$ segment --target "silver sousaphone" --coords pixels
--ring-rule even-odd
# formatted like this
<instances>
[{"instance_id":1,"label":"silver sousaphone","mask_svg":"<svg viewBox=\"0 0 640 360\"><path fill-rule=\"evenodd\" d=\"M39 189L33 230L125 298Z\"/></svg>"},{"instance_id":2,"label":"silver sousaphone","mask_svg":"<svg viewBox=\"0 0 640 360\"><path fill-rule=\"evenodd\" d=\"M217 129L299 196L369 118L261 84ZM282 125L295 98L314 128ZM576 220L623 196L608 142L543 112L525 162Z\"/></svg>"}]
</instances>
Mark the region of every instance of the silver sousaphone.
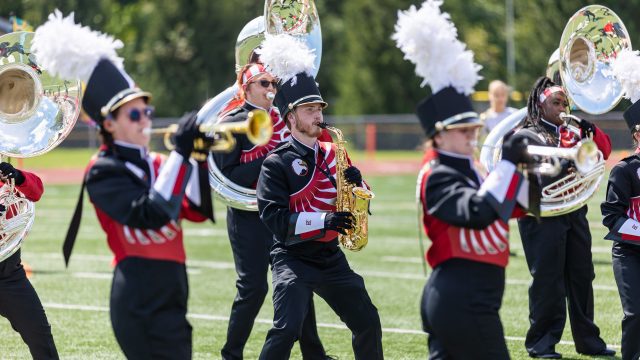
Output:
<instances>
[{"instance_id":1,"label":"silver sousaphone","mask_svg":"<svg viewBox=\"0 0 640 360\"><path fill-rule=\"evenodd\" d=\"M609 8L598 5L591 5L581 9L571 17L564 29L559 46L550 58L547 70L547 76L553 79L559 74L570 101L574 106L589 114L603 114L614 108L622 98L623 92L619 80L614 77L611 70L611 63L622 49L631 49L631 44L627 30L618 16ZM602 179L605 170L603 156L599 154L597 160L589 159L585 162L592 164L589 169L573 172L542 189L541 204L541 216L556 216L571 212L583 206L595 192ZM506 118L489 133L481 149L480 162L490 171L501 157L502 138L509 132L522 124L527 115L526 106ZM570 152L557 150L557 154L548 154L540 155L555 158L569 158L573 161L580 160L569 156ZM578 118L566 114L563 118L568 123ZM533 154L537 149L532 149Z\"/></svg>"},{"instance_id":2,"label":"silver sousaphone","mask_svg":"<svg viewBox=\"0 0 640 360\"><path fill-rule=\"evenodd\" d=\"M265 0L264 16L257 17L245 25L238 37L235 50L237 71L249 62L255 50L264 40L265 33L275 35L284 33L298 37L306 42L310 49L314 49L316 54L314 76L316 76L319 69L322 50L322 39L319 19L314 0ZM218 198L228 206L247 211L257 211L257 202L255 189L244 187L234 183L222 174L213 157L209 156L208 160L210 185ZM220 113L238 91L238 84L235 83L207 102L198 113L198 123L203 124L214 124L218 122Z\"/></svg>"},{"instance_id":3,"label":"silver sousaphone","mask_svg":"<svg viewBox=\"0 0 640 360\"><path fill-rule=\"evenodd\" d=\"M0 158L12 157L17 158L26 158L41 155L51 150L61 143L73 128L80 113L81 103L81 83L64 81L39 68L37 59L31 52L31 43L34 36L34 32L13 32L0 37ZM12 182L7 182L0 189L0 203L7 209L0 217L0 263L18 250L31 227L35 217L35 209L34 204L17 191Z\"/></svg>"}]
</instances>

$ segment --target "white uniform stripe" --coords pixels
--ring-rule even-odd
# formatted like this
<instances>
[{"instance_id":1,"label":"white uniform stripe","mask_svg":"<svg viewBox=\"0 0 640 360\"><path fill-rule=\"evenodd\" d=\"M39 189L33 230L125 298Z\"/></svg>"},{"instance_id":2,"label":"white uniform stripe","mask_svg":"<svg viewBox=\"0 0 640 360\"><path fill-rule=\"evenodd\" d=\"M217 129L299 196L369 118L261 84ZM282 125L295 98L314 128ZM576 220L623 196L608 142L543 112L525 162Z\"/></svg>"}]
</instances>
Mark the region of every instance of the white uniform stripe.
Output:
<instances>
[{"instance_id":1,"label":"white uniform stripe","mask_svg":"<svg viewBox=\"0 0 640 360\"><path fill-rule=\"evenodd\" d=\"M303 212L299 214L296 222L295 231L295 235L297 235L324 228L324 221L327 213L309 212Z\"/></svg>"},{"instance_id":2,"label":"white uniform stripe","mask_svg":"<svg viewBox=\"0 0 640 360\"><path fill-rule=\"evenodd\" d=\"M166 200L170 201L176 182L178 173L183 163L183 156L174 151L172 151L169 157L160 169L160 173L156 182L153 187L156 192Z\"/></svg>"}]
</instances>

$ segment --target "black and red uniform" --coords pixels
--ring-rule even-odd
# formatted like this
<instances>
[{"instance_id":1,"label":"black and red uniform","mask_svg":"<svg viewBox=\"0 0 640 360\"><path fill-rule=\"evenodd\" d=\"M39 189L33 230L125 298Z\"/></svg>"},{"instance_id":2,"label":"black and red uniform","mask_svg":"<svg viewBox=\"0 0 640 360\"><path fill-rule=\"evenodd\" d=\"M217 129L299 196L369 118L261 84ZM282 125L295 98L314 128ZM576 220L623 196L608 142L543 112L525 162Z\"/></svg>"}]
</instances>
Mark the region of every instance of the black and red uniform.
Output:
<instances>
[{"instance_id":1,"label":"black and red uniform","mask_svg":"<svg viewBox=\"0 0 640 360\"><path fill-rule=\"evenodd\" d=\"M295 341L299 339L303 321L309 310L309 301L314 292L324 299L353 333L352 343L356 359L382 359L381 326L377 310L369 297L362 278L352 270L338 244L337 232L325 229L324 220L328 212L335 212L336 190L334 182L336 167L336 149L334 144L318 141L313 149L293 138L272 152L264 161L257 187L258 205L261 219L274 235L274 243L271 253L273 280L274 324L267 337L259 359L287 359Z\"/></svg>"},{"instance_id":2,"label":"black and red uniform","mask_svg":"<svg viewBox=\"0 0 640 360\"><path fill-rule=\"evenodd\" d=\"M51 331L51 328L40 300L35 290L27 277L21 261L21 250L18 251L0 263L0 315L8 319L13 329L19 333L24 341L28 346L33 359L59 359ZM39 200L43 193L43 185L41 180L37 175L21 170L21 172L25 179L22 184L16 185L16 189L20 191L26 199L35 202ZM12 216L9 209L8 217Z\"/></svg>"},{"instance_id":3,"label":"black and red uniform","mask_svg":"<svg viewBox=\"0 0 640 360\"><path fill-rule=\"evenodd\" d=\"M227 228L238 278L236 282L237 293L232 306L227 334L227 339L221 353L223 359L242 359L245 345L249 337L255 320L268 292L267 274L270 261L269 253L273 244L273 235L260 219L258 212L237 209L229 206L227 210ZM215 160L222 173L235 184L245 187L255 189L263 162L269 152L290 138L290 132L276 107L268 110L273 123L273 135L267 145L259 146L255 145L248 140L246 135L240 134L236 135L236 145L230 153L214 153ZM302 354L305 359L326 359L325 353L317 333L313 303L310 298L308 315L303 327L300 342ZM232 111L220 121L223 123L245 122L250 112L258 108L245 99L245 104L237 109Z\"/></svg>"},{"instance_id":4,"label":"black and red uniform","mask_svg":"<svg viewBox=\"0 0 640 360\"><path fill-rule=\"evenodd\" d=\"M556 344L560 341L566 321L567 301L572 334L577 352L585 354L597 354L606 350L606 345L599 335L599 330L594 321L594 304L592 282L595 277L591 249L592 240L586 215L587 205L565 215L540 218L539 222L533 216L527 216L518 220L518 226L529 269L533 280L529 290L529 315L530 327L525 338L525 347L531 355L554 353ZM529 123L524 128L517 130L513 136L526 138L533 145L557 147L573 147L587 134L562 126L556 126L541 118L538 129ZM602 130L594 126L593 139L606 160L611 152L610 138ZM565 174L570 163L564 162L565 168L558 177L540 177L540 186L544 187Z\"/></svg>"},{"instance_id":5,"label":"black and red uniform","mask_svg":"<svg viewBox=\"0 0 640 360\"><path fill-rule=\"evenodd\" d=\"M516 207L517 202L528 207L528 188L522 174L516 171L515 165L503 159L484 181L476 169L472 157L437 150L424 156L431 160L424 165L420 182L424 230L433 242L426 255L427 261L434 270L425 286L421 303L421 312L424 330L429 333L429 347L430 359L509 359L499 314L505 281L505 268L509 260L508 226L507 221L512 214L519 215L524 213Z\"/></svg>"},{"instance_id":6,"label":"black and red uniform","mask_svg":"<svg viewBox=\"0 0 640 360\"><path fill-rule=\"evenodd\" d=\"M131 359L162 358L190 359L192 351L191 327L186 318L188 290L182 227L180 223L182 219L199 222L206 220L206 211L200 208L206 202L201 191L208 186L206 164L195 164L174 151L166 158L159 154L147 152L146 148L117 141L111 146L102 148L99 154L88 167L85 180L88 193L100 223L107 236L107 242L115 257L115 265L110 302L110 314L115 336L126 357Z\"/></svg>"},{"instance_id":7,"label":"black and red uniform","mask_svg":"<svg viewBox=\"0 0 640 360\"><path fill-rule=\"evenodd\" d=\"M621 344L622 356L624 360L635 360L640 358L640 306L638 302L640 298L640 156L637 152L633 155L623 159L611 170L608 183L606 199L601 205L603 224L610 230L605 239L613 241L612 254L613 268L624 315L622 322L622 340Z\"/></svg>"}]
</instances>

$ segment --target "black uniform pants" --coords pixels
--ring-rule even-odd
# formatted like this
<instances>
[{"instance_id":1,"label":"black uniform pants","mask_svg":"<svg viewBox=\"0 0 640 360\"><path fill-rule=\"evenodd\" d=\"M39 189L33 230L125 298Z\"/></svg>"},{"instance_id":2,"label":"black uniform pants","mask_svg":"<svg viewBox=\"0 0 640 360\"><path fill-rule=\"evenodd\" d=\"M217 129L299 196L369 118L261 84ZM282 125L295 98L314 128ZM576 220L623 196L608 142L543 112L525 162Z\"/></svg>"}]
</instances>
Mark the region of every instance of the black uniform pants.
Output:
<instances>
[{"instance_id":1,"label":"black uniform pants","mask_svg":"<svg viewBox=\"0 0 640 360\"><path fill-rule=\"evenodd\" d=\"M428 334L429 360L452 359L494 360L509 359L509 356L499 315L504 288L505 276L504 268L498 266L461 259L449 259L435 268L425 286L421 302L421 311L423 327Z\"/></svg>"},{"instance_id":2,"label":"black uniform pants","mask_svg":"<svg viewBox=\"0 0 640 360\"><path fill-rule=\"evenodd\" d=\"M51 328L40 300L35 290L27 278L21 262L20 249L14 254L0 264L0 315L8 319L13 329L19 333L28 347L33 358L37 360L44 359L59 359L51 331Z\"/></svg>"},{"instance_id":3,"label":"black uniform pants","mask_svg":"<svg viewBox=\"0 0 640 360\"><path fill-rule=\"evenodd\" d=\"M307 262L296 257L282 253L275 253L272 257L274 320L273 328L269 331L260 356L261 360L279 360L288 359L294 342L299 339L303 322L309 311L309 300L314 292L323 298L352 332L352 345L356 360L370 360L383 359L381 325L377 310L371 301L366 290L363 279L350 268L343 253L338 251L329 262L321 264Z\"/></svg>"},{"instance_id":4,"label":"black uniform pants","mask_svg":"<svg viewBox=\"0 0 640 360\"><path fill-rule=\"evenodd\" d=\"M116 339L127 359L191 359L192 351L192 328L186 318L188 293L188 285L185 265L171 261L154 260L130 257L119 262L115 268L111 292L110 307L111 320Z\"/></svg>"},{"instance_id":5,"label":"black uniform pants","mask_svg":"<svg viewBox=\"0 0 640 360\"><path fill-rule=\"evenodd\" d=\"M595 277L591 251L591 236L586 215L588 207L584 206L576 211L560 216L541 218L539 225L534 217L528 216L517 220L529 270L533 278L529 291L529 315L530 327L525 338L525 347L529 353L541 354L555 351L555 345L560 341L566 321L567 303L573 338L577 352L587 354L597 353L605 349L606 345L599 335L599 330L594 321L594 304L592 282Z\"/></svg>"},{"instance_id":6,"label":"black uniform pants","mask_svg":"<svg viewBox=\"0 0 640 360\"><path fill-rule=\"evenodd\" d=\"M253 325L268 292L268 271L270 260L269 252L273 243L273 236L260 219L258 212L243 211L229 207L227 213L227 222L228 232L234 257L235 266L238 277L236 283L237 293L232 306L227 333L227 340L221 351L222 358L226 360L243 359L243 350L252 330ZM323 360L327 358L317 331L313 301L310 297L308 315L305 319L300 340L301 351L304 359L311 360Z\"/></svg>"},{"instance_id":7,"label":"black uniform pants","mask_svg":"<svg viewBox=\"0 0 640 360\"><path fill-rule=\"evenodd\" d=\"M615 242L612 249L613 270L618 289L624 315L622 322L622 338L621 347L623 360L637 360L640 356L640 246Z\"/></svg>"}]
</instances>

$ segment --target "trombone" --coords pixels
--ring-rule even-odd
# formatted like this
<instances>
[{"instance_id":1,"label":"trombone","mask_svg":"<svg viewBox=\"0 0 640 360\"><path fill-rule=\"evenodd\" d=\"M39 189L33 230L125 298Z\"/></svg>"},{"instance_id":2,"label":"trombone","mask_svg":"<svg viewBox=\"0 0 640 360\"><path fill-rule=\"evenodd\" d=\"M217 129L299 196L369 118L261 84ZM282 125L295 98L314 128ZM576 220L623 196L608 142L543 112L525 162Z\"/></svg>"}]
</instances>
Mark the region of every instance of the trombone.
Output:
<instances>
[{"instance_id":1,"label":"trombone","mask_svg":"<svg viewBox=\"0 0 640 360\"><path fill-rule=\"evenodd\" d=\"M194 149L198 150L198 153L209 152L231 152L236 145L236 140L233 134L245 134L250 142L258 146L262 146L268 143L272 136L273 130L273 124L270 116L266 111L257 109L249 112L247 120L240 122L236 122L209 124L200 124L198 130L213 141L207 141L201 138L194 139ZM165 128L149 129L145 132L149 134L164 134L164 146L170 151L175 149L175 145L172 141L172 135L178 130L178 123ZM201 154L198 155L192 154L192 156L199 160L203 160Z\"/></svg>"}]
</instances>

